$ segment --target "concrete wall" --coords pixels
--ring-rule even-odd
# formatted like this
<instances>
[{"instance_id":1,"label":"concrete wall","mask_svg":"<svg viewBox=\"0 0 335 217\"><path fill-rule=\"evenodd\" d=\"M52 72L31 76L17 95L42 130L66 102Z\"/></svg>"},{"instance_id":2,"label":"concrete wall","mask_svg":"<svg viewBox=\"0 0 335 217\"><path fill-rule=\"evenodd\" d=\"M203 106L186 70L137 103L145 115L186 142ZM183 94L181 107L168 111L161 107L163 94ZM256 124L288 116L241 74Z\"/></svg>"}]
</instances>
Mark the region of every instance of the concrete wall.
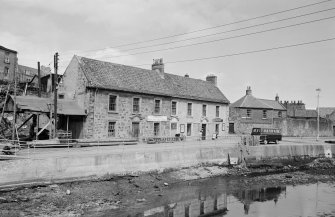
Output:
<instances>
[{"instance_id":1,"label":"concrete wall","mask_svg":"<svg viewBox=\"0 0 335 217\"><path fill-rule=\"evenodd\" d=\"M284 136L303 136L308 137L313 136L313 137L317 135L317 120L315 119L300 119L290 118L286 118L284 119L275 119L274 122L274 126L281 129ZM333 136L332 122L328 120L324 119L320 119L319 135L322 136Z\"/></svg>"}]
</instances>

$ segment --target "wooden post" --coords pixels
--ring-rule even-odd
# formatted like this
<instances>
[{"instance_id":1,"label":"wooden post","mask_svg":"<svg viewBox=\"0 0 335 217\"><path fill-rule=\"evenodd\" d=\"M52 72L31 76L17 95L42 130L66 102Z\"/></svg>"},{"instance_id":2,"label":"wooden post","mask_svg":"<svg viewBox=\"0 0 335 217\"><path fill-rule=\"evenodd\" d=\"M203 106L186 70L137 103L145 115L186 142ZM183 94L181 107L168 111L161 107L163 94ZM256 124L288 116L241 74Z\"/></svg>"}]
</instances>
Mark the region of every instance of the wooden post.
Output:
<instances>
[{"instance_id":1,"label":"wooden post","mask_svg":"<svg viewBox=\"0 0 335 217\"><path fill-rule=\"evenodd\" d=\"M67 115L67 129L66 130L68 135L68 129L69 119L69 115ZM69 149L69 139L67 135L67 139L68 147Z\"/></svg>"},{"instance_id":2,"label":"wooden post","mask_svg":"<svg viewBox=\"0 0 335 217\"><path fill-rule=\"evenodd\" d=\"M55 72L54 85L54 138L58 137L57 136L57 92L58 86L57 88L58 80L58 76L57 72L58 68L58 53L56 53L54 57L54 68Z\"/></svg>"},{"instance_id":3,"label":"wooden post","mask_svg":"<svg viewBox=\"0 0 335 217\"><path fill-rule=\"evenodd\" d=\"M14 79L14 96L13 101L14 101L13 105L14 104L13 111L14 115L13 113L13 119L12 134L12 138L13 142L15 140L16 124L16 90L17 82L16 78L17 62L17 58L15 58L14 65L14 71L13 75Z\"/></svg>"}]
</instances>

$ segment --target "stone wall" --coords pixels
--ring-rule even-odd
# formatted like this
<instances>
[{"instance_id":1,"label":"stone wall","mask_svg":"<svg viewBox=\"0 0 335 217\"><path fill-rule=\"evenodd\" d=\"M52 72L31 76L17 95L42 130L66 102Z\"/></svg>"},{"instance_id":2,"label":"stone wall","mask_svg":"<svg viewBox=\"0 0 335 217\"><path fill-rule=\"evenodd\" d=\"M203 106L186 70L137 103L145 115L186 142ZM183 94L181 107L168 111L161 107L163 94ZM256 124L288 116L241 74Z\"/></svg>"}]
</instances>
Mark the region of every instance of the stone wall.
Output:
<instances>
[{"instance_id":1,"label":"stone wall","mask_svg":"<svg viewBox=\"0 0 335 217\"><path fill-rule=\"evenodd\" d=\"M6 80L11 81L13 80L13 76L15 65L17 66L17 54L12 52L9 52L9 63L5 63L5 57L6 51L2 50L0 50L0 80ZM4 71L6 66L7 68L8 66L9 70L8 75L5 75Z\"/></svg>"}]
</instances>

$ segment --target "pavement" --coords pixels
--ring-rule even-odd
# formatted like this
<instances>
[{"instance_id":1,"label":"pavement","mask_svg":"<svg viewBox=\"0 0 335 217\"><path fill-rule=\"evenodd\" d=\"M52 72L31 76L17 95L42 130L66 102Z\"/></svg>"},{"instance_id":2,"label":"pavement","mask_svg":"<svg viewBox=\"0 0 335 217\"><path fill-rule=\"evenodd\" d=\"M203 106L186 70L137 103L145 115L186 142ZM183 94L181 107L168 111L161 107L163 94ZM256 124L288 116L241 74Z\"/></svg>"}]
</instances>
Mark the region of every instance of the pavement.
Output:
<instances>
[{"instance_id":1,"label":"pavement","mask_svg":"<svg viewBox=\"0 0 335 217\"><path fill-rule=\"evenodd\" d=\"M162 143L152 144L140 143L136 145L127 145L105 146L82 147L80 148L65 147L57 148L36 148L22 149L18 152L16 156L20 157L29 158L40 159L60 157L69 156L84 156L82 155L88 156L93 155L113 153L136 152L142 152L150 150L152 151L159 150L184 149L190 147L208 147L223 146L229 148L236 147L236 145L240 140L240 136L227 136L214 140L198 140L194 139L186 141L182 141L170 143ZM305 144L326 144L325 141L330 140L334 140L335 142L335 137L322 137L317 141L315 137L284 137L278 145L289 145L296 144L294 145Z\"/></svg>"}]
</instances>

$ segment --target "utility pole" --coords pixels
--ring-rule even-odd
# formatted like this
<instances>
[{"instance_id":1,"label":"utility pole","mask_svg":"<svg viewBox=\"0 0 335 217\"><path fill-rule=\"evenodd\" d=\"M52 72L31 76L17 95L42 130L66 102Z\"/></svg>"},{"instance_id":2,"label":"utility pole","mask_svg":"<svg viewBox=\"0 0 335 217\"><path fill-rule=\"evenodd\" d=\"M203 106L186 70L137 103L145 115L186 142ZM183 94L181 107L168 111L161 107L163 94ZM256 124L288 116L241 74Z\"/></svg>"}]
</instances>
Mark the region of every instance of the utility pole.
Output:
<instances>
[{"instance_id":1,"label":"utility pole","mask_svg":"<svg viewBox=\"0 0 335 217\"><path fill-rule=\"evenodd\" d=\"M317 137L316 139L318 142L319 138L319 126L320 128L319 124L320 126L319 121L320 119L319 115L320 117L319 110L319 100L321 89L319 88L316 89L317 93Z\"/></svg>"},{"instance_id":2,"label":"utility pole","mask_svg":"<svg viewBox=\"0 0 335 217\"><path fill-rule=\"evenodd\" d=\"M37 64L38 68L38 97L41 97L41 74L40 63L38 60ZM36 116L36 120L37 118L36 123L37 121L36 126L37 124L36 129L36 140L38 140L38 136L37 134L39 131L39 124L40 126L39 119L39 115L37 112Z\"/></svg>"},{"instance_id":3,"label":"utility pole","mask_svg":"<svg viewBox=\"0 0 335 217\"><path fill-rule=\"evenodd\" d=\"M54 138L58 137L57 136L57 97L58 81L58 73L57 75L58 68L58 60L59 60L58 56L59 56L57 51L54 56L54 69L55 73L54 82Z\"/></svg>"},{"instance_id":4,"label":"utility pole","mask_svg":"<svg viewBox=\"0 0 335 217\"><path fill-rule=\"evenodd\" d=\"M14 97L13 102L14 100L13 105L14 103L13 110L13 119L12 134L12 138L13 142L15 140L16 126L16 96L17 92L16 94L17 84L16 74L17 68L17 57L15 57L14 66L13 79L14 77Z\"/></svg>"}]
</instances>

